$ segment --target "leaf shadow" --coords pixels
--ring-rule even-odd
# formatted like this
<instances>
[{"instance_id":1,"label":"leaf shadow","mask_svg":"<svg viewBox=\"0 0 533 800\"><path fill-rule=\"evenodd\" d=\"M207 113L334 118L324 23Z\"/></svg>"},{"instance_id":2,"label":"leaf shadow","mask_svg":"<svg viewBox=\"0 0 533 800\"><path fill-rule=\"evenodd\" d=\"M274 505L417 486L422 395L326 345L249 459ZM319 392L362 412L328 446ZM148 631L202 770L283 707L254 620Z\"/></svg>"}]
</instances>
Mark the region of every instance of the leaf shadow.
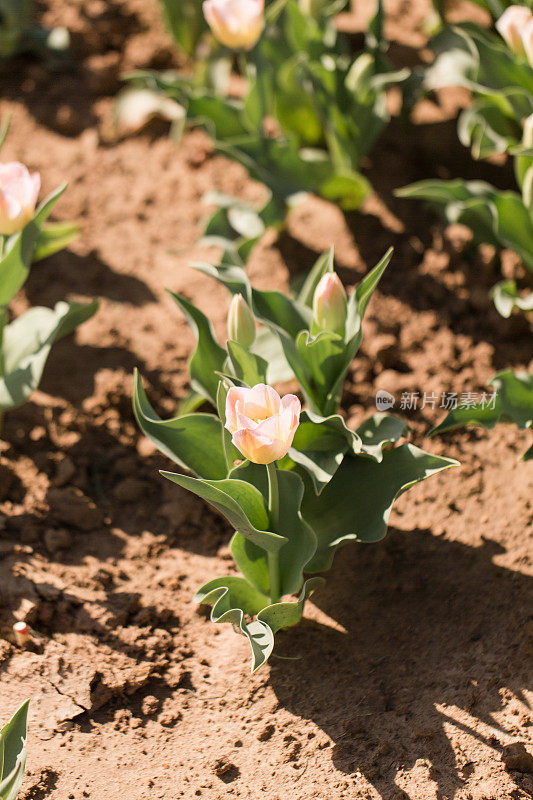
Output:
<instances>
[{"instance_id":1,"label":"leaf shadow","mask_svg":"<svg viewBox=\"0 0 533 800\"><path fill-rule=\"evenodd\" d=\"M116 272L98 256L97 251L92 251L87 255L79 255L70 250L63 250L34 265L24 288L25 294L32 305L52 305L65 298L65 292L82 294L91 297L102 297L117 303L139 307L157 301L156 297L146 283L135 276Z\"/></svg>"},{"instance_id":2,"label":"leaf shadow","mask_svg":"<svg viewBox=\"0 0 533 800\"><path fill-rule=\"evenodd\" d=\"M278 654L289 658L306 653L296 661L272 661L271 682L280 704L298 717L313 720L333 741L332 760L338 770L352 775L360 771L385 799L410 797L394 783L400 768L412 768L419 759L426 759L429 765L428 780L435 781L438 800L452 797L466 782L465 765L458 760L444 725L449 723L494 750L494 758L513 731L498 725L493 716L502 709L502 687L527 706L525 691L532 688L531 673L523 632L533 603L533 577L496 565L492 559L505 550L489 540L476 548L430 535L427 530L401 531L394 528L379 546L347 549L329 574L326 587L313 597L313 604L333 622L331 627L320 621L308 621L281 639ZM468 722L456 719L455 709L468 718ZM479 730L488 725L490 732Z\"/></svg>"}]
</instances>

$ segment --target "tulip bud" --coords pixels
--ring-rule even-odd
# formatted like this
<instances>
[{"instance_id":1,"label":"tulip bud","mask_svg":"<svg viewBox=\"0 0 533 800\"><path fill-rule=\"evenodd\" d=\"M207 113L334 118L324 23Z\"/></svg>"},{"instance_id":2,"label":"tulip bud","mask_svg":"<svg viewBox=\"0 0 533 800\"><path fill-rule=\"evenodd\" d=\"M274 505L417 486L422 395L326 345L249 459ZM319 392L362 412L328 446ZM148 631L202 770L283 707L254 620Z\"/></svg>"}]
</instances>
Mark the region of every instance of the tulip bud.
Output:
<instances>
[{"instance_id":1,"label":"tulip bud","mask_svg":"<svg viewBox=\"0 0 533 800\"><path fill-rule=\"evenodd\" d=\"M40 177L38 173L31 174L23 164L16 162L0 164L0 235L10 235L23 228L32 217L34 213L40 186Z\"/></svg>"},{"instance_id":2,"label":"tulip bud","mask_svg":"<svg viewBox=\"0 0 533 800\"><path fill-rule=\"evenodd\" d=\"M242 48L249 50L256 44L261 34L264 23L264 0L205 0L203 4L204 15L216 39L222 44L232 49L238 49Z\"/></svg>"},{"instance_id":3,"label":"tulip bud","mask_svg":"<svg viewBox=\"0 0 533 800\"><path fill-rule=\"evenodd\" d=\"M250 348L254 343L256 335L255 321L251 310L247 302L241 294L235 294L230 305L227 322L228 333L229 339L237 342L246 348Z\"/></svg>"},{"instance_id":4,"label":"tulip bud","mask_svg":"<svg viewBox=\"0 0 533 800\"><path fill-rule=\"evenodd\" d=\"M523 135L522 142L524 147L533 149L533 113L524 120L523 125Z\"/></svg>"},{"instance_id":5,"label":"tulip bud","mask_svg":"<svg viewBox=\"0 0 533 800\"><path fill-rule=\"evenodd\" d=\"M27 643L29 639L29 629L27 623L23 621L18 621L13 626L13 631L16 643L19 647L23 648Z\"/></svg>"},{"instance_id":6,"label":"tulip bud","mask_svg":"<svg viewBox=\"0 0 533 800\"><path fill-rule=\"evenodd\" d=\"M344 288L337 274L329 272L322 277L315 290L313 302L314 321L320 329L327 331L343 334L347 316L347 296Z\"/></svg>"},{"instance_id":7,"label":"tulip bud","mask_svg":"<svg viewBox=\"0 0 533 800\"><path fill-rule=\"evenodd\" d=\"M496 23L496 28L511 50L518 55L525 56L525 50L522 35L523 30L532 17L532 12L526 6L514 5L508 7L500 17Z\"/></svg>"}]
</instances>

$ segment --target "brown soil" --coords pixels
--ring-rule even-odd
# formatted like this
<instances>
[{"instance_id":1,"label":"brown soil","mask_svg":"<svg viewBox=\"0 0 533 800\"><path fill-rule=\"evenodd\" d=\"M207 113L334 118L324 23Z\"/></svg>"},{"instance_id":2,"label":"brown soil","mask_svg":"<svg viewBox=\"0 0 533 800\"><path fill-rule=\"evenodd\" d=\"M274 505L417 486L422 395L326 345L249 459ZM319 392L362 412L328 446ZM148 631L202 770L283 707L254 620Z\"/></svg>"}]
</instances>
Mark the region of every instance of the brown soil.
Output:
<instances>
[{"instance_id":1,"label":"brown soil","mask_svg":"<svg viewBox=\"0 0 533 800\"><path fill-rule=\"evenodd\" d=\"M29 303L51 304L62 297L102 297L101 313L53 351L41 389L28 405L8 415L0 457L0 719L6 719L22 699L31 696L30 753L22 800L195 798L382 798L386 800L517 800L533 796L527 758L506 757L506 744L532 741L533 466L516 462L529 443L512 425L427 440L424 434L444 415L438 408L406 412L416 444L460 459L463 466L412 490L396 504L388 537L377 546L344 548L298 629L280 636L272 665L250 678L247 644L228 627L212 625L190 600L202 581L227 571L229 529L217 516L158 476L157 468L168 465L137 432L130 406L133 367L140 366L154 404L167 415L187 388L186 363L193 338L164 288L183 291L211 315L222 338L227 302L224 292L188 268L189 261L217 256L196 244L205 212L201 196L212 187L254 199L261 195L241 168L214 154L201 131L189 132L179 149L159 132L112 144L101 140L121 69L172 66L174 50L159 25L156 0L49 0L42 20L71 27L78 59L65 71L50 75L39 62L15 60L1 74L1 113L13 112L12 132L3 154L40 170L48 191L68 176L70 187L57 209L57 219L80 219L84 233L70 249L37 266L15 305L18 313ZM396 254L369 311L362 350L355 362L343 405L353 421L373 412L374 391L479 391L499 368L532 366L531 334L524 321L499 319L486 295L494 279L490 251L469 252L463 230L445 230L429 211L391 196L393 188L429 175L475 175L511 187L508 169L474 164L456 140L454 114L465 98L450 92L416 107L414 130L395 118L364 166L377 191L360 212L347 215L315 199L295 211L283 236L268 234L253 256L250 272L258 286L282 286L334 242L341 275L351 285L394 243ZM429 7L421 0L391 0L389 28L394 63L414 65L426 57L418 27ZM32 648L23 652L10 642L13 621L25 617L34 629ZM357 38L362 18L345 14L342 23Z\"/></svg>"}]
</instances>

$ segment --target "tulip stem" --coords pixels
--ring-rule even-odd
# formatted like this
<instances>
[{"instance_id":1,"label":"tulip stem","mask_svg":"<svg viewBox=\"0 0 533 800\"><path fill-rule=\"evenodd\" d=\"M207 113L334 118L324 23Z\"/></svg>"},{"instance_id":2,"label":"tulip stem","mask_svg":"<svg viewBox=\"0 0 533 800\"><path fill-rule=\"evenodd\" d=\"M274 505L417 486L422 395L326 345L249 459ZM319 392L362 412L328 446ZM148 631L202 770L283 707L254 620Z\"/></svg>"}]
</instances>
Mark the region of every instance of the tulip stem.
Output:
<instances>
[{"instance_id":1,"label":"tulip stem","mask_svg":"<svg viewBox=\"0 0 533 800\"><path fill-rule=\"evenodd\" d=\"M279 525L279 489L276 462L274 462L266 465L268 477L268 487L269 491L268 496L270 524L273 532L277 533ZM279 552L268 551L267 554L269 583L270 599L272 604L279 602L280 596Z\"/></svg>"}]
</instances>

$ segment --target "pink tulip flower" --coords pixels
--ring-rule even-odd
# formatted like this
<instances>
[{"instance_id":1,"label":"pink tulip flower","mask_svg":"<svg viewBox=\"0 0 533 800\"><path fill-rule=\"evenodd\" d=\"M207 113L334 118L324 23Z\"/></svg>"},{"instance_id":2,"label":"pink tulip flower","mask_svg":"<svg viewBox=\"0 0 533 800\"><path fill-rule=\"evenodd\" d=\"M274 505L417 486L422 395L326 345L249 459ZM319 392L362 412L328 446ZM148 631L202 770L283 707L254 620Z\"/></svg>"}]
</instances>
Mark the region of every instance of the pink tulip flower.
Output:
<instances>
[{"instance_id":1,"label":"pink tulip flower","mask_svg":"<svg viewBox=\"0 0 533 800\"><path fill-rule=\"evenodd\" d=\"M256 44L261 34L264 24L264 0L206 0L203 4L204 15L216 39L222 44L233 49L243 48L249 50Z\"/></svg>"},{"instance_id":2,"label":"pink tulip flower","mask_svg":"<svg viewBox=\"0 0 533 800\"><path fill-rule=\"evenodd\" d=\"M0 164L0 235L10 235L21 229L33 217L41 184L40 174L36 173L30 174L28 170L23 164L16 162Z\"/></svg>"},{"instance_id":3,"label":"pink tulip flower","mask_svg":"<svg viewBox=\"0 0 533 800\"><path fill-rule=\"evenodd\" d=\"M515 53L523 56L526 54L522 35L526 26L533 16L529 8L525 6L514 5L508 7L500 17L496 23L496 28L511 50Z\"/></svg>"},{"instance_id":4,"label":"pink tulip flower","mask_svg":"<svg viewBox=\"0 0 533 800\"><path fill-rule=\"evenodd\" d=\"M317 286L314 294L313 303L314 320L319 327L323 330L339 333L343 333L345 326L347 314L347 296L343 285L336 273L328 272L321 279Z\"/></svg>"},{"instance_id":5,"label":"pink tulip flower","mask_svg":"<svg viewBox=\"0 0 533 800\"><path fill-rule=\"evenodd\" d=\"M299 421L301 406L299 399L294 395L288 394L281 398L274 388L264 384L258 384L251 389L234 387L229 390L226 401L226 427L232 435L233 443L246 459L258 464L269 464L285 456L292 444Z\"/></svg>"}]
</instances>

